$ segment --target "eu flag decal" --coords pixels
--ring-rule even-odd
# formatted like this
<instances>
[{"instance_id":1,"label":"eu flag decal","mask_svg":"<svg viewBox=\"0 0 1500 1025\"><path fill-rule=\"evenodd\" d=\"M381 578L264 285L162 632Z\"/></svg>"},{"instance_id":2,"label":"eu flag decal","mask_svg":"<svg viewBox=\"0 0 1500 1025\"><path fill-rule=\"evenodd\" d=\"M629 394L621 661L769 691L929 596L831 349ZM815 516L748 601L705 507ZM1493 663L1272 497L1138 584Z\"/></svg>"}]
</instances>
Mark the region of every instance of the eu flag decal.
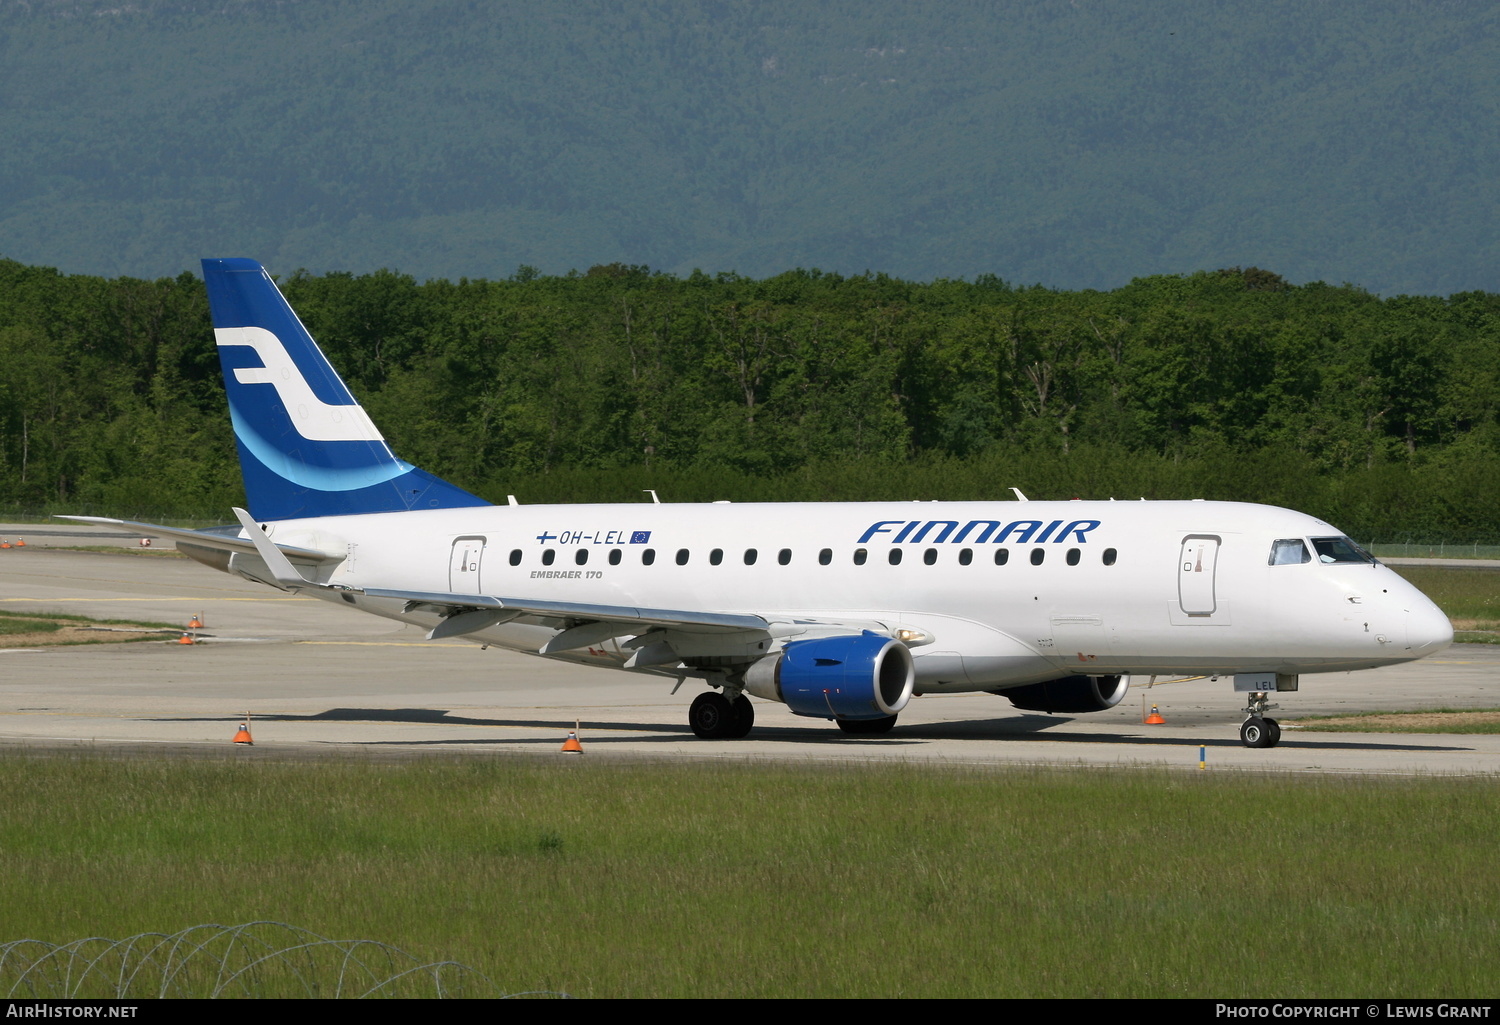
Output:
<instances>
[{"instance_id":1,"label":"eu flag decal","mask_svg":"<svg viewBox=\"0 0 1500 1025\"><path fill-rule=\"evenodd\" d=\"M630 538L630 544L644 544L649 543L651 531L634 531Z\"/></svg>"}]
</instances>

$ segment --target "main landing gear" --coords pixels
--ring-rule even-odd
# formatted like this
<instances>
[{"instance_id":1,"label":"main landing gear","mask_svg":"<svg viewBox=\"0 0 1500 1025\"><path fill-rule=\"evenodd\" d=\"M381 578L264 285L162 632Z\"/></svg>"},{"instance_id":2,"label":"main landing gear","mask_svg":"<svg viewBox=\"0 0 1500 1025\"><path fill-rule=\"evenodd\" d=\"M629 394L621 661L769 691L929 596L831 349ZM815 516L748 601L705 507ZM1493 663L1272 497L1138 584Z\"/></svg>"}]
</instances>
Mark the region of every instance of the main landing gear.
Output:
<instances>
[{"instance_id":1,"label":"main landing gear","mask_svg":"<svg viewBox=\"0 0 1500 1025\"><path fill-rule=\"evenodd\" d=\"M755 715L753 706L742 693L732 698L715 691L707 691L698 695L691 704L689 712L689 723L696 736L705 739L741 739L748 735L754 723Z\"/></svg>"},{"instance_id":2,"label":"main landing gear","mask_svg":"<svg viewBox=\"0 0 1500 1025\"><path fill-rule=\"evenodd\" d=\"M753 727L755 716L754 707L742 693L732 697L717 691L704 691L692 701L689 711L689 724L696 736L703 739L741 739L747 736ZM889 732L896 724L898 716L892 716L869 720L838 719L838 727L847 735L881 735Z\"/></svg>"},{"instance_id":3,"label":"main landing gear","mask_svg":"<svg viewBox=\"0 0 1500 1025\"><path fill-rule=\"evenodd\" d=\"M1269 703L1267 692L1251 692L1248 706L1243 710L1248 714L1240 730L1241 743L1247 748L1268 748L1276 746L1281 738L1281 728L1275 719L1265 717L1264 713L1277 706Z\"/></svg>"}]
</instances>

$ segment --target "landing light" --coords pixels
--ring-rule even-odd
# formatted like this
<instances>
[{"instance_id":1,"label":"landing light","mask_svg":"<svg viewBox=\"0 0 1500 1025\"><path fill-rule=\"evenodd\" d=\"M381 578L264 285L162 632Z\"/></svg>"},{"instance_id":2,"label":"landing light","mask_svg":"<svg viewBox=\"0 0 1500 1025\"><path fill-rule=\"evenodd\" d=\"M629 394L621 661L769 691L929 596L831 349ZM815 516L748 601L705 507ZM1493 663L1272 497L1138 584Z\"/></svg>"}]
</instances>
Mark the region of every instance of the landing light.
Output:
<instances>
[{"instance_id":1,"label":"landing light","mask_svg":"<svg viewBox=\"0 0 1500 1025\"><path fill-rule=\"evenodd\" d=\"M894 633L894 638L909 646L918 646L931 643L933 639L930 635L923 631L909 628L899 628Z\"/></svg>"}]
</instances>

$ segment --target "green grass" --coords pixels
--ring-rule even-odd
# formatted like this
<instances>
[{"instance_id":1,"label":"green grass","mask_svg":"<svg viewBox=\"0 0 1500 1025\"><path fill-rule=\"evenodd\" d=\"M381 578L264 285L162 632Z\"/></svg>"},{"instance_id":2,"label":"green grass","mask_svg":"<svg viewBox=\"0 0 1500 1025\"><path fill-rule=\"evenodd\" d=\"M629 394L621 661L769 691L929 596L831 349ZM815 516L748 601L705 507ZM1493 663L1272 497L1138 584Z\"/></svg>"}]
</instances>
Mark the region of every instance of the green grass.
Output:
<instances>
[{"instance_id":1,"label":"green grass","mask_svg":"<svg viewBox=\"0 0 1500 1025\"><path fill-rule=\"evenodd\" d=\"M1396 566L1395 571L1418 587L1453 620L1476 620L1500 629L1500 570L1484 568L1460 568Z\"/></svg>"},{"instance_id":2,"label":"green grass","mask_svg":"<svg viewBox=\"0 0 1500 1025\"><path fill-rule=\"evenodd\" d=\"M49 612L23 612L0 610L0 647L12 647L39 644L51 647L108 643L124 643L162 640L160 631L179 631L181 627L167 624L118 619L95 619L81 615ZM119 626L136 628L129 631L105 631L65 634L56 638L26 638L25 635L52 634L65 628L92 627L96 626Z\"/></svg>"},{"instance_id":3,"label":"green grass","mask_svg":"<svg viewBox=\"0 0 1500 1025\"><path fill-rule=\"evenodd\" d=\"M203 761L0 754L0 941L31 936L53 942L271 918L335 938L382 940L425 960L455 959L487 975L503 991L546 989L593 997L1190 996L1485 996L1494 993L1493 953L1500 944L1500 875L1492 870L1500 791L1493 780L1285 778L1157 771L995 770L934 766L773 767L733 763L674 765L568 760L274 763L259 748Z\"/></svg>"},{"instance_id":4,"label":"green grass","mask_svg":"<svg viewBox=\"0 0 1500 1025\"><path fill-rule=\"evenodd\" d=\"M0 620L0 636L18 634L24 634L54 632L62 628L63 623L46 619L8 617Z\"/></svg>"},{"instance_id":5,"label":"green grass","mask_svg":"<svg viewBox=\"0 0 1500 1025\"><path fill-rule=\"evenodd\" d=\"M114 618L100 619L82 615L48 611L44 612L24 612L0 610L0 621L22 619L32 621L38 620L53 621L59 627L66 625L89 626L99 625L122 626L179 630L182 625L157 622ZM0 622L0 632L23 632L4 629L3 622Z\"/></svg>"},{"instance_id":6,"label":"green grass","mask_svg":"<svg viewBox=\"0 0 1500 1025\"><path fill-rule=\"evenodd\" d=\"M1458 709L1445 707L1420 711L1376 712L1315 716L1300 716L1294 721L1301 730L1319 732L1368 732L1441 734L1500 734L1500 709ZM1453 717L1447 723L1431 717Z\"/></svg>"},{"instance_id":7,"label":"green grass","mask_svg":"<svg viewBox=\"0 0 1500 1025\"><path fill-rule=\"evenodd\" d=\"M1456 641L1462 643L1500 643L1500 570L1486 568L1404 567L1393 567L1395 571L1418 587L1441 608L1454 624Z\"/></svg>"}]
</instances>

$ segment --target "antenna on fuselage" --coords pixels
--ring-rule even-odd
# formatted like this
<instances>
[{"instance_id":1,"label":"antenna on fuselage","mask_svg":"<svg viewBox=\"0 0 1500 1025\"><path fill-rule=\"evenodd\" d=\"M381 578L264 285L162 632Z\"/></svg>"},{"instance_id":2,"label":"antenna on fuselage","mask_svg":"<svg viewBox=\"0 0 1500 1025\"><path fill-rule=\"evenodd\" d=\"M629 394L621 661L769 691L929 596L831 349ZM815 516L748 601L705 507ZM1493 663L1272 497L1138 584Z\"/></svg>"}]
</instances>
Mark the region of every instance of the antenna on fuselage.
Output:
<instances>
[{"instance_id":1,"label":"antenna on fuselage","mask_svg":"<svg viewBox=\"0 0 1500 1025\"><path fill-rule=\"evenodd\" d=\"M1030 500L1016 487L1011 487L1010 490L1015 494L1017 501L1026 502Z\"/></svg>"},{"instance_id":2,"label":"antenna on fuselage","mask_svg":"<svg viewBox=\"0 0 1500 1025\"><path fill-rule=\"evenodd\" d=\"M660 504L660 500L655 490L649 489L643 489L645 493L650 494L654 505L655 504Z\"/></svg>"},{"instance_id":3,"label":"antenna on fuselage","mask_svg":"<svg viewBox=\"0 0 1500 1025\"><path fill-rule=\"evenodd\" d=\"M517 499L515 495L509 494L507 496L507 501L509 506L517 506L520 504Z\"/></svg>"}]
</instances>

